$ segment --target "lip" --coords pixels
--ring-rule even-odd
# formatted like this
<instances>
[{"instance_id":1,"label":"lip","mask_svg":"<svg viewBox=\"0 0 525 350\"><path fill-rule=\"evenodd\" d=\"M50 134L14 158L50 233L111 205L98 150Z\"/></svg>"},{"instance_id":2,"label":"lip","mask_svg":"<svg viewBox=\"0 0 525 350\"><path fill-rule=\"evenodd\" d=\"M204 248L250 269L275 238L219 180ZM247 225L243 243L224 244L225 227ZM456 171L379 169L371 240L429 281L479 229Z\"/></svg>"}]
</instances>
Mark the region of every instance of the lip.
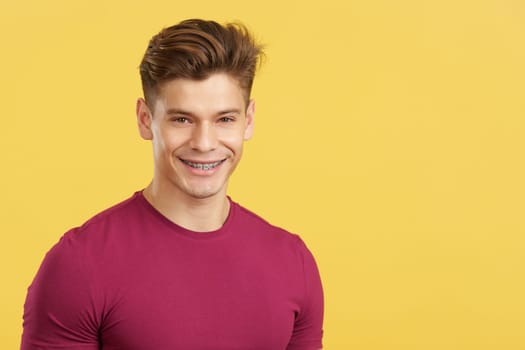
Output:
<instances>
[{"instance_id":1,"label":"lip","mask_svg":"<svg viewBox=\"0 0 525 350\"><path fill-rule=\"evenodd\" d=\"M189 162L197 164L210 164L226 160L226 158L221 159L209 160L202 160L190 159L178 157L178 159L182 161L183 162Z\"/></svg>"}]
</instances>

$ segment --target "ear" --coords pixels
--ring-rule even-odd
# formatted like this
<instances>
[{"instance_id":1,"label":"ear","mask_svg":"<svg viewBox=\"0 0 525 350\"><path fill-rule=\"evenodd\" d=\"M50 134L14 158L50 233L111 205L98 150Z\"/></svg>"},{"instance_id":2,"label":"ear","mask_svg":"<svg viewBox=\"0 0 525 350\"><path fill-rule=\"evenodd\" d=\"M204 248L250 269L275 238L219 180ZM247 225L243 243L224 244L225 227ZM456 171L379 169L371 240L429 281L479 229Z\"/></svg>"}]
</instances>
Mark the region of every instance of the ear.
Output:
<instances>
[{"instance_id":1,"label":"ear","mask_svg":"<svg viewBox=\"0 0 525 350\"><path fill-rule=\"evenodd\" d=\"M244 140L250 140L253 135L254 124L255 104L255 100L251 99L253 100L250 100L246 111L245 122Z\"/></svg>"},{"instance_id":2,"label":"ear","mask_svg":"<svg viewBox=\"0 0 525 350\"><path fill-rule=\"evenodd\" d=\"M151 128L152 115L144 99L138 97L136 105L136 114L139 133L142 138L146 140L152 140L153 134Z\"/></svg>"}]
</instances>

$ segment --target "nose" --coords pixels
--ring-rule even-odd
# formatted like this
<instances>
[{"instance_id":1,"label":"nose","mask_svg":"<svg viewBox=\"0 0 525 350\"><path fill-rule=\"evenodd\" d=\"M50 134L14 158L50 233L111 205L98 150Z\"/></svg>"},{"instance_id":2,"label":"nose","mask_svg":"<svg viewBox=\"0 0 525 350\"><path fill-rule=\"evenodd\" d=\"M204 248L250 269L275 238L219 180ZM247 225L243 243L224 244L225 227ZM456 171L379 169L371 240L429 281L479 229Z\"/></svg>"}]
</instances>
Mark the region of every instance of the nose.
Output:
<instances>
[{"instance_id":1,"label":"nose","mask_svg":"<svg viewBox=\"0 0 525 350\"><path fill-rule=\"evenodd\" d=\"M190 145L192 149L197 150L201 152L207 152L213 150L217 147L217 138L216 131L213 126L206 122L202 122L196 124L192 132L191 138Z\"/></svg>"}]
</instances>

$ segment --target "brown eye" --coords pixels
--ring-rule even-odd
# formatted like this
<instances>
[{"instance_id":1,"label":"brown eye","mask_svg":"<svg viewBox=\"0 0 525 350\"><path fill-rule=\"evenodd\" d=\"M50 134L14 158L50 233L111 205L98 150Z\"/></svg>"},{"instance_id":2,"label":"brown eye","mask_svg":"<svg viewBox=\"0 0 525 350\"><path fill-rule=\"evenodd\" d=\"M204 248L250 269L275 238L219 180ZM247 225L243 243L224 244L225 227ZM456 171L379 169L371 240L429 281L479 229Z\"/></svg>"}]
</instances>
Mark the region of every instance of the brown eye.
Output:
<instances>
[{"instance_id":1,"label":"brown eye","mask_svg":"<svg viewBox=\"0 0 525 350\"><path fill-rule=\"evenodd\" d=\"M231 117L225 116L226 117L222 117L218 120L221 122L233 122L235 119Z\"/></svg>"},{"instance_id":2,"label":"brown eye","mask_svg":"<svg viewBox=\"0 0 525 350\"><path fill-rule=\"evenodd\" d=\"M177 118L173 118L172 120L177 123L188 123L191 121L188 118L184 117L175 117Z\"/></svg>"}]
</instances>

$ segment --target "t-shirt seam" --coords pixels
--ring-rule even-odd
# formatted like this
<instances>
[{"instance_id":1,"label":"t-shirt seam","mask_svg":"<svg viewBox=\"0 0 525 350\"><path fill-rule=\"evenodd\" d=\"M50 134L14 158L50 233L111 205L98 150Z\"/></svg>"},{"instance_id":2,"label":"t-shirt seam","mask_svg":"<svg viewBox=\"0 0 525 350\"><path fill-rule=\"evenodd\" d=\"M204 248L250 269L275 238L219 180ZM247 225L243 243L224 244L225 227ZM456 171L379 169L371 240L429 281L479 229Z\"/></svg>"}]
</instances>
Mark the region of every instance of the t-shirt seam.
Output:
<instances>
[{"instance_id":1,"label":"t-shirt seam","mask_svg":"<svg viewBox=\"0 0 525 350\"><path fill-rule=\"evenodd\" d=\"M116 213L114 212L120 211L134 204L138 200L137 191L132 197L125 200L115 205L96 214L84 222L79 228L83 230L93 225L102 223L112 217Z\"/></svg>"},{"instance_id":2,"label":"t-shirt seam","mask_svg":"<svg viewBox=\"0 0 525 350\"><path fill-rule=\"evenodd\" d=\"M306 272L304 250L305 246L304 243L300 237L300 236L296 235L297 239L298 237L298 242L302 266L302 276L304 289L304 293L302 309L301 311L305 312L307 311L306 309L308 305L309 291L308 285L306 277Z\"/></svg>"},{"instance_id":3,"label":"t-shirt seam","mask_svg":"<svg viewBox=\"0 0 525 350\"><path fill-rule=\"evenodd\" d=\"M262 224L266 225L270 227L275 231L280 231L281 233L285 233L288 236L296 237L294 240L302 242L302 241L299 235L295 233L291 232L284 228L273 224L268 221L262 217L241 205L237 203L237 207L241 210L247 215L251 218L256 220L261 224Z\"/></svg>"}]
</instances>

